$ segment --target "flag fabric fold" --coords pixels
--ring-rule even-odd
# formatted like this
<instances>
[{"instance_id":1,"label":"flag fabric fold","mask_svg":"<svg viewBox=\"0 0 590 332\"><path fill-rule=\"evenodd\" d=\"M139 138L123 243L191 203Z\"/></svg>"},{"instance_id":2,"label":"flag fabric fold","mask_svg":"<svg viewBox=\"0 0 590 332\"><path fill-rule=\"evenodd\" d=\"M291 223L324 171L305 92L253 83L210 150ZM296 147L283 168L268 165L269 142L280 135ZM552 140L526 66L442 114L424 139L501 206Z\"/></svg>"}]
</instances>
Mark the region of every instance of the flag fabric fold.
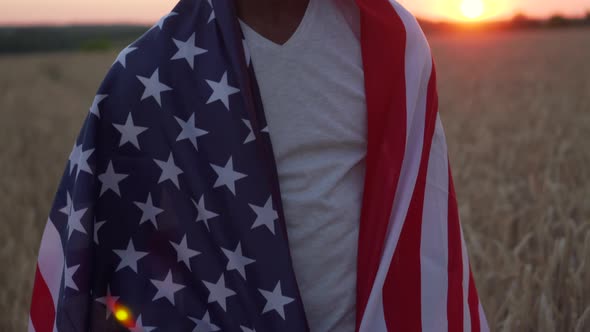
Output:
<instances>
[{"instance_id":1,"label":"flag fabric fold","mask_svg":"<svg viewBox=\"0 0 590 332\"><path fill-rule=\"evenodd\" d=\"M361 14L361 38L365 75L368 121L367 171L359 235L357 293L357 331L488 331L487 325L471 275L468 257L459 221L457 206L449 165L445 136L439 114L435 67L428 43L416 19L397 2L386 0L357 0Z\"/></svg>"},{"instance_id":2,"label":"flag fabric fold","mask_svg":"<svg viewBox=\"0 0 590 332\"><path fill-rule=\"evenodd\" d=\"M40 248L29 321L29 332L105 331L309 331L291 260L275 163L258 88L232 0L181 0L172 12L120 53L99 89L70 155L51 209ZM470 269L448 162L445 139L438 112L435 74L429 47L415 19L396 3L385 0L357 0L361 15L361 37L367 101L368 131L367 170L359 238L357 304L357 331L487 331L487 327Z\"/></svg>"}]
</instances>

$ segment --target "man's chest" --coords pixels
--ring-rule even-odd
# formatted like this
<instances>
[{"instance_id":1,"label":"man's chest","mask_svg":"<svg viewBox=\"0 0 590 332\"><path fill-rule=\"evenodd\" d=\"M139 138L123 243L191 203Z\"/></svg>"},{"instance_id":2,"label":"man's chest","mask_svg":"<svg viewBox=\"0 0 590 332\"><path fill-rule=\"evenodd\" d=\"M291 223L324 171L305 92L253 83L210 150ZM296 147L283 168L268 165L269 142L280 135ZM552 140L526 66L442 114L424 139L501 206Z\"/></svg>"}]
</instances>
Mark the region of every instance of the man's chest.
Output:
<instances>
[{"instance_id":1,"label":"man's chest","mask_svg":"<svg viewBox=\"0 0 590 332\"><path fill-rule=\"evenodd\" d=\"M277 160L279 167L285 157L289 157L293 152L315 150L324 155L344 149L364 146L366 141L366 112L363 69L360 44L345 18L339 13L319 7L307 13L300 27L286 44L280 45L270 42L246 27L245 34L260 91L266 117ZM312 2L310 6L320 6L320 4Z\"/></svg>"}]
</instances>

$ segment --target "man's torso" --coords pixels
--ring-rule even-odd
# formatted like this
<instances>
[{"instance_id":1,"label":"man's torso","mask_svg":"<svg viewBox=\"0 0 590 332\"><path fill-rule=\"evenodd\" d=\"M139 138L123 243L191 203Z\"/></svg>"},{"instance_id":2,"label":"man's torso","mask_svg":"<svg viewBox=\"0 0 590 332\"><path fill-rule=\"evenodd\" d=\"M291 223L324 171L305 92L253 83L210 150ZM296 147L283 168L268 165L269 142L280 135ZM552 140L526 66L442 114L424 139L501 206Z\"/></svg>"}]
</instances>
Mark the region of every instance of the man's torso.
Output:
<instances>
[{"instance_id":1,"label":"man's torso","mask_svg":"<svg viewBox=\"0 0 590 332\"><path fill-rule=\"evenodd\" d=\"M332 1L311 0L300 25L290 39L284 45L278 45L263 37L242 23L260 89L276 161L294 268L311 331L354 331L355 314L357 242L364 180L366 143L366 112L361 49L355 27L354 3L349 1L344 8Z\"/></svg>"}]
</instances>

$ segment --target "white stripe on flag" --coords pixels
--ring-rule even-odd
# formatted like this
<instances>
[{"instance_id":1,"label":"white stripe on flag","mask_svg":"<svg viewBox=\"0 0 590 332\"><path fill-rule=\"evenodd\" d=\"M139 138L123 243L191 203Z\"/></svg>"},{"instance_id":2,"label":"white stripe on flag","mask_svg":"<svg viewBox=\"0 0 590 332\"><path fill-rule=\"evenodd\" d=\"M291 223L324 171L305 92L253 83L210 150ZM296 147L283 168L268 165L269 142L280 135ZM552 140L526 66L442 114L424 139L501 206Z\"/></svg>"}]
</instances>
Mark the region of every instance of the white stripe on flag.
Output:
<instances>
[{"instance_id":1,"label":"white stripe on flag","mask_svg":"<svg viewBox=\"0 0 590 332\"><path fill-rule=\"evenodd\" d=\"M62 281L62 275L64 268L64 256L61 238L52 221L48 220L44 231L40 248L38 262L39 270L51 294L54 303L54 307L57 308L60 288Z\"/></svg>"},{"instance_id":2,"label":"white stripe on flag","mask_svg":"<svg viewBox=\"0 0 590 332\"><path fill-rule=\"evenodd\" d=\"M487 320L482 306L480 302L478 305L479 318L480 324L480 331L483 332L490 332Z\"/></svg>"},{"instance_id":3,"label":"white stripe on flag","mask_svg":"<svg viewBox=\"0 0 590 332\"><path fill-rule=\"evenodd\" d=\"M29 315L28 328L28 332L35 332L35 329L32 323L31 318Z\"/></svg>"},{"instance_id":4,"label":"white stripe on flag","mask_svg":"<svg viewBox=\"0 0 590 332\"><path fill-rule=\"evenodd\" d=\"M448 276L448 187L448 169L447 148L442 125L439 115L437 115L436 124L429 160L424 199L421 241L420 265L421 269L421 305L422 331L430 331L444 332L448 331L447 308Z\"/></svg>"},{"instance_id":5,"label":"white stripe on flag","mask_svg":"<svg viewBox=\"0 0 590 332\"><path fill-rule=\"evenodd\" d=\"M389 0L393 7L403 22L406 30L405 70L406 88L406 107L407 125L406 129L407 137L406 149L403 161L384 245L384 250L380 263L361 322L359 332L374 332L387 331L385 321L382 294L383 287L398 240L406 217L418 174L421 158L424 133L425 116L429 82L432 69L432 63L431 54L424 36L415 19L411 14L395 1Z\"/></svg>"}]
</instances>

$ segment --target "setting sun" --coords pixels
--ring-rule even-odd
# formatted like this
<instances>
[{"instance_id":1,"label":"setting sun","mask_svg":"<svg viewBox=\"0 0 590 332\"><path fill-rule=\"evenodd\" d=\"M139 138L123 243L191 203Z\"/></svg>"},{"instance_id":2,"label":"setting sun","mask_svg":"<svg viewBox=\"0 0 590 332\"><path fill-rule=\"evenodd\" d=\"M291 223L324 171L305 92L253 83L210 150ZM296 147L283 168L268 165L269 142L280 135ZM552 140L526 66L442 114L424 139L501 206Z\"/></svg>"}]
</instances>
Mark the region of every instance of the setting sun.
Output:
<instances>
[{"instance_id":1,"label":"setting sun","mask_svg":"<svg viewBox=\"0 0 590 332\"><path fill-rule=\"evenodd\" d=\"M476 19L480 17L484 14L485 7L483 1L481 0L464 0L461 5L461 12L466 18L471 19Z\"/></svg>"}]
</instances>

